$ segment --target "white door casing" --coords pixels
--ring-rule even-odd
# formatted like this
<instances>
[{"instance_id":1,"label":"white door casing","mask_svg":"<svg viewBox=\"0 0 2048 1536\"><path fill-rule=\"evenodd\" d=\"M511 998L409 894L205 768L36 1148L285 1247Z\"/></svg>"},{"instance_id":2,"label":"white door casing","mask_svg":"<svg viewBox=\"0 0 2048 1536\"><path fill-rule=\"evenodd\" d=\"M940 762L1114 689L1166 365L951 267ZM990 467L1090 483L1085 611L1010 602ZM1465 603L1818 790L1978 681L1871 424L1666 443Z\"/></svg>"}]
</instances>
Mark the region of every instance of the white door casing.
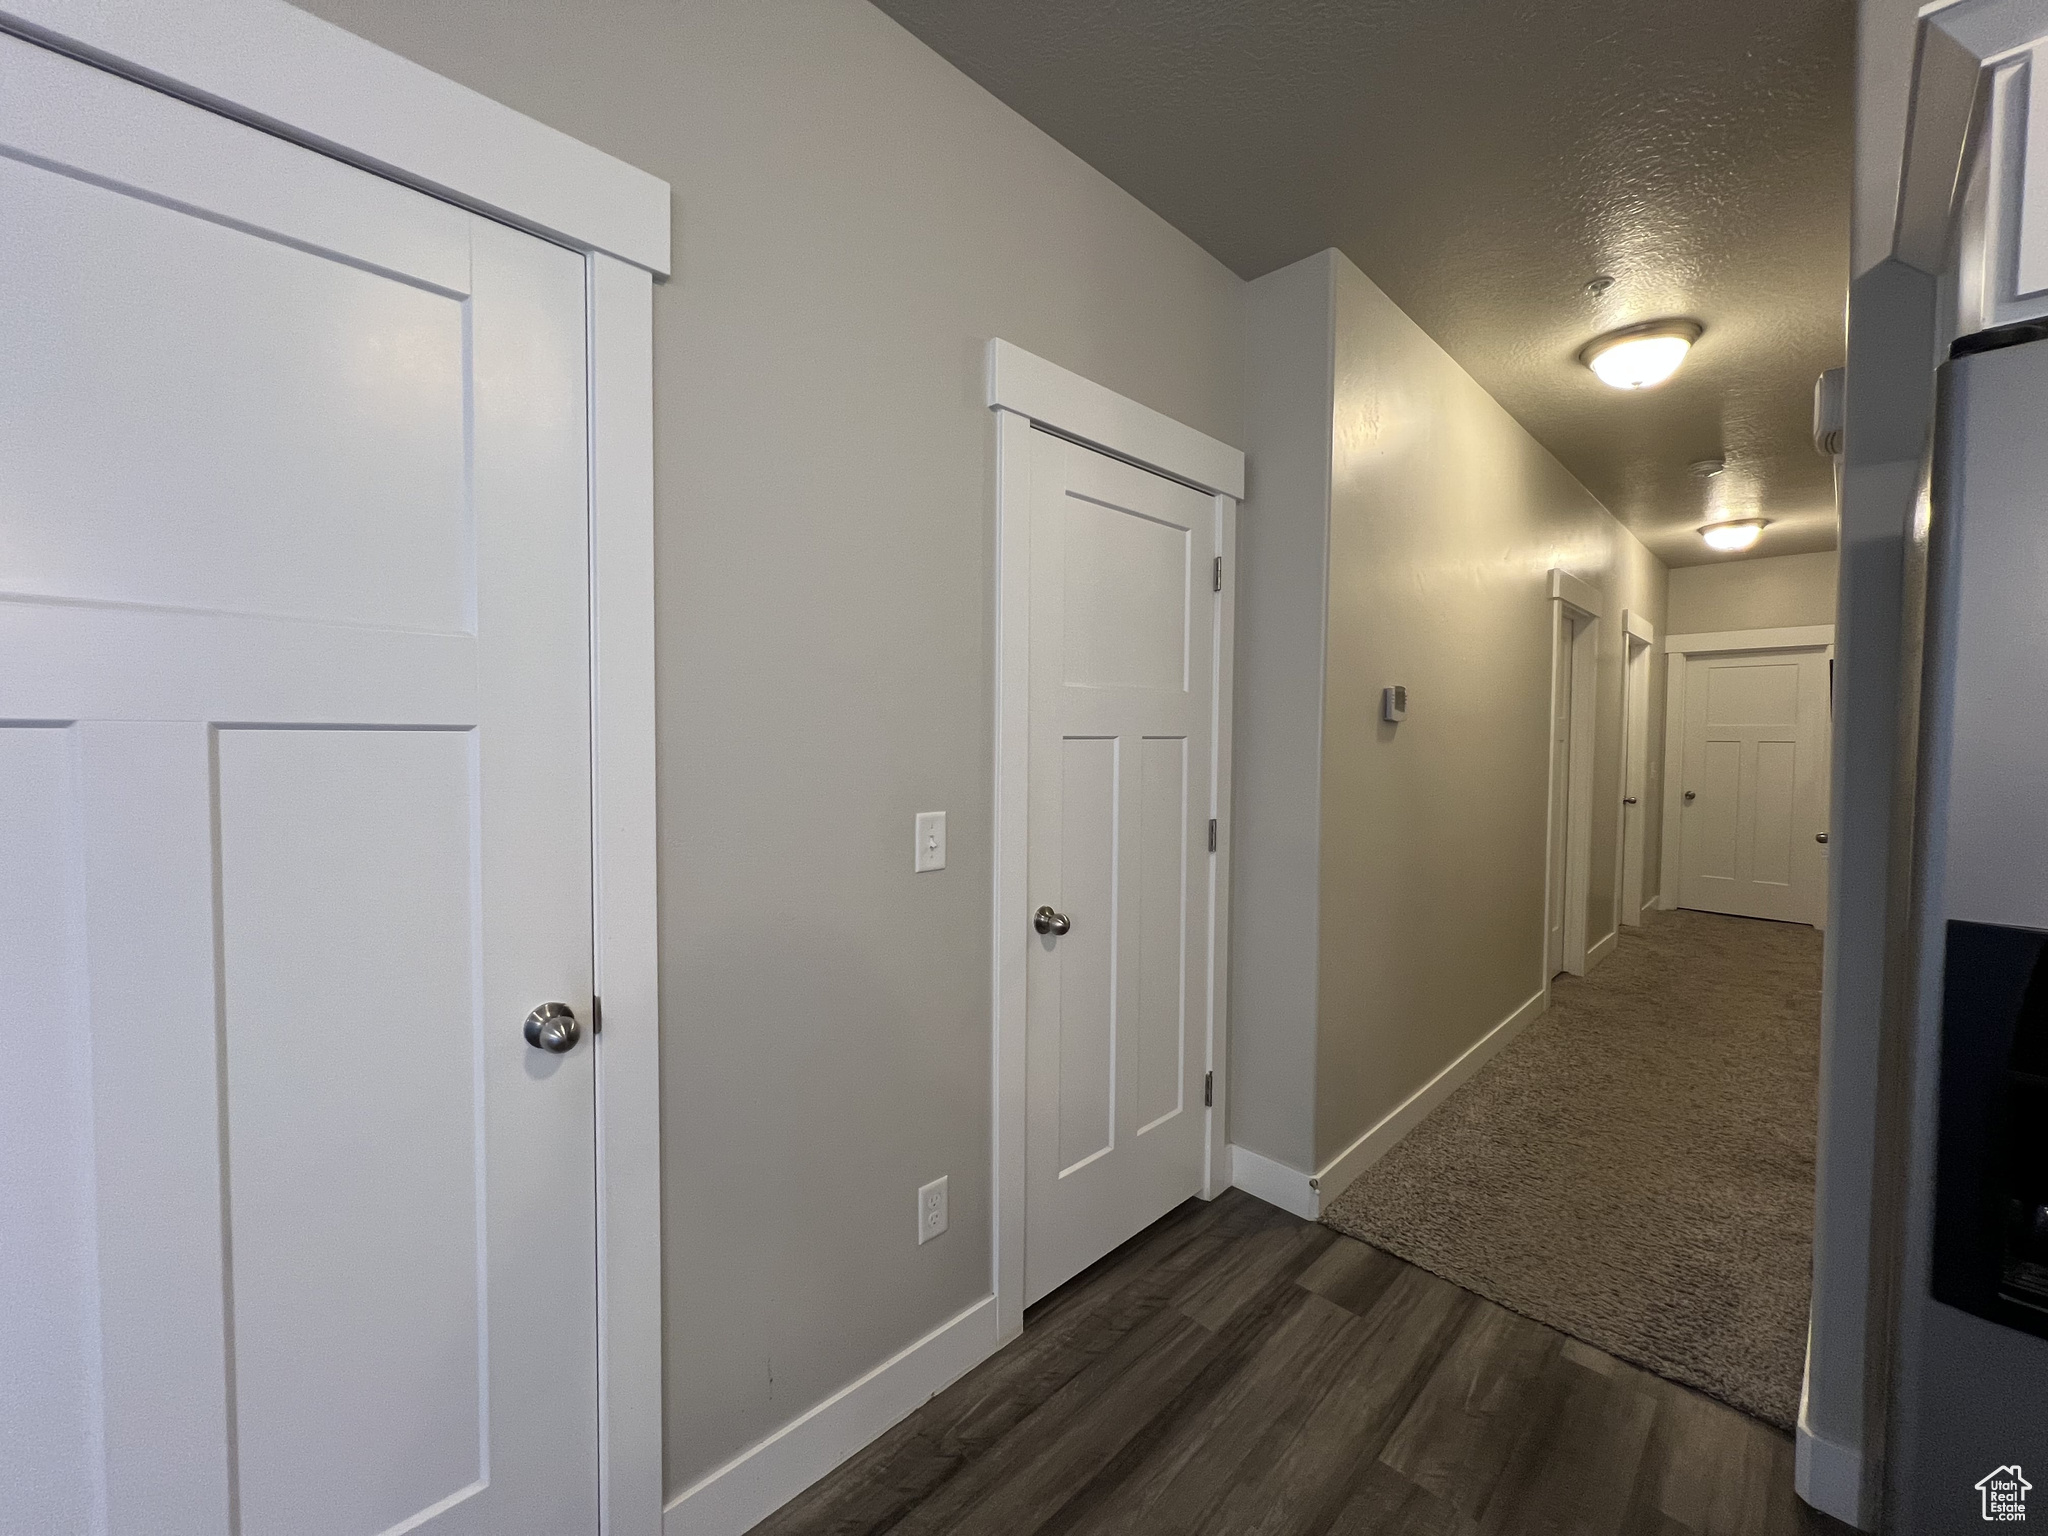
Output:
<instances>
[{"instance_id":1,"label":"white door casing","mask_svg":"<svg viewBox=\"0 0 2048 1536\"><path fill-rule=\"evenodd\" d=\"M1821 926L1826 902L1826 849L1817 838L1828 826L1826 803L1830 725L1828 659L1824 648L1688 655L1684 691L1683 757L1679 769L1680 843L1679 904L1694 909Z\"/></svg>"},{"instance_id":2,"label":"white door casing","mask_svg":"<svg viewBox=\"0 0 2048 1536\"><path fill-rule=\"evenodd\" d=\"M44 1175L6 1261L17 1294L0 1350L34 1387L0 1407L0 1439L33 1447L42 1476L4 1485L0 1525L123 1532L595 1531L598 1514L594 1043L551 1057L520 1038L525 1011L553 998L592 1018L592 906L586 285L584 258L11 37L0 39L0 207L10 261L0 268L8 546L0 550L0 750L7 764L6 887L33 895L38 921L0 929L7 969L44 1008L8 1039L7 1144Z\"/></svg>"},{"instance_id":3,"label":"white door casing","mask_svg":"<svg viewBox=\"0 0 2048 1536\"><path fill-rule=\"evenodd\" d=\"M1547 860L1547 903L1546 979L1566 971L1565 923L1570 804L1572 669L1569 662L1574 625L1572 614L1560 604L1553 608L1553 656L1566 659L1553 665L1550 717L1550 830Z\"/></svg>"},{"instance_id":4,"label":"white door casing","mask_svg":"<svg viewBox=\"0 0 2048 1536\"><path fill-rule=\"evenodd\" d=\"M987 402L994 415L997 458L995 825L992 920L995 1075L995 1202L991 1277L999 1344L1021 1333L1026 1282L1030 1029L1028 975L1033 957L1031 862L1033 783L1032 630L1036 465L1047 434L1093 448L1198 491L1213 509L1210 594L1216 616L1208 658L1211 706L1208 816L1217 821L1216 851L1203 855L1206 1018L1201 1021L1205 1095L1199 1193L1208 1198L1230 1186L1232 1159L1223 1129L1228 1095L1227 996L1235 529L1246 476L1243 452L999 338L988 343Z\"/></svg>"},{"instance_id":5,"label":"white door casing","mask_svg":"<svg viewBox=\"0 0 2048 1536\"><path fill-rule=\"evenodd\" d=\"M1559 972L1582 975L1588 970L1588 910L1590 885L1597 672L1597 621L1602 610L1599 589L1557 567L1548 574L1552 617L1550 724L1550 779L1546 823L1545 959L1544 989Z\"/></svg>"},{"instance_id":6,"label":"white door casing","mask_svg":"<svg viewBox=\"0 0 2048 1536\"><path fill-rule=\"evenodd\" d=\"M1029 1096L1025 1303L1037 1299L1202 1188L1213 649L1218 603L1210 578L1217 533L1211 497L1040 431L1032 441L1029 890L1072 924L1067 933L1032 933L1027 961Z\"/></svg>"}]
</instances>

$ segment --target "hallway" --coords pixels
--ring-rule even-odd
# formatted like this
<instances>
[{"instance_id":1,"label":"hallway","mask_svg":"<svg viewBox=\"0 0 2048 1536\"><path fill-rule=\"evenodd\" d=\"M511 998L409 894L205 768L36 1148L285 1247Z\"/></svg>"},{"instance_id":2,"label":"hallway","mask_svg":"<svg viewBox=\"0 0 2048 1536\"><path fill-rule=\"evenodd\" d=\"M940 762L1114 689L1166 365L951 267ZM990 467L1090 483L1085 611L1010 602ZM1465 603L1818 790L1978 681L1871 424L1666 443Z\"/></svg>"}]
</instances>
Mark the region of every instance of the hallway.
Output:
<instances>
[{"instance_id":1,"label":"hallway","mask_svg":"<svg viewBox=\"0 0 2048 1536\"><path fill-rule=\"evenodd\" d=\"M1792 1492L1792 1441L1773 1428L1516 1315L1404 1262L1232 1190L1210 1204L1191 1201L1033 1309L1020 1338L760 1526L752 1536L1080 1533L1299 1536L1442 1536L1550 1532L1582 1536L1760 1536L1846 1529L1800 1505Z\"/></svg>"},{"instance_id":2,"label":"hallway","mask_svg":"<svg viewBox=\"0 0 2048 1536\"><path fill-rule=\"evenodd\" d=\"M1677 910L1622 931L1616 953L1587 977L1558 977L1548 1013L1339 1196L1324 1220L1496 1302L1790 1429L1797 1412L1808 1325L1822 934L1808 927Z\"/></svg>"},{"instance_id":3,"label":"hallway","mask_svg":"<svg viewBox=\"0 0 2048 1536\"><path fill-rule=\"evenodd\" d=\"M1416 1536L1727 1536L1836 1530L1950 1536L2048 1499L2048 822L2028 795L2048 757L2048 519L2048 0L1563 0L1118 0L0 0L0 965L12 1002L0 1038L0 1536L805 1536Z\"/></svg>"}]
</instances>

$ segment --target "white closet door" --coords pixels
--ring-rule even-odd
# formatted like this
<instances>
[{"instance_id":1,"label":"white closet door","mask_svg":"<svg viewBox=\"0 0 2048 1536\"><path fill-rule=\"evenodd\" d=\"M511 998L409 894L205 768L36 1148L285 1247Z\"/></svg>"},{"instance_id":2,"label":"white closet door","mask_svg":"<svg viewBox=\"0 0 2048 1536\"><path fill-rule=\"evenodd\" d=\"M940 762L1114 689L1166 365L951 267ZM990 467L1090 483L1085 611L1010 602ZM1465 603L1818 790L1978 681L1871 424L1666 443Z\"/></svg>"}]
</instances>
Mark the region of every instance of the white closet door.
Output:
<instances>
[{"instance_id":1,"label":"white closet door","mask_svg":"<svg viewBox=\"0 0 2048 1536\"><path fill-rule=\"evenodd\" d=\"M0 767L0 1155L0 1378L0 1530L161 1536L362 1536L401 1531L551 1536L597 1529L593 1046L547 1053L522 1038L529 1009L556 1000L591 1018L584 266L579 257L30 44L0 37Z\"/></svg>"},{"instance_id":2,"label":"white closet door","mask_svg":"<svg viewBox=\"0 0 2048 1536\"><path fill-rule=\"evenodd\" d=\"M1651 799L1648 774L1650 683L1653 647L1632 637L1625 637L1625 750L1623 827L1621 841L1621 922L1640 925L1644 905L1646 818Z\"/></svg>"},{"instance_id":3,"label":"white closet door","mask_svg":"<svg viewBox=\"0 0 2048 1536\"><path fill-rule=\"evenodd\" d=\"M1679 904L1687 908L1820 925L1826 906L1826 858L1816 835L1825 831L1829 741L1828 665L1823 650L1698 655L1688 661L1685 683L1686 718L1680 802L1682 861Z\"/></svg>"},{"instance_id":4,"label":"white closet door","mask_svg":"<svg viewBox=\"0 0 2048 1536\"><path fill-rule=\"evenodd\" d=\"M1217 526L1210 496L1042 433L1032 434L1029 899L1067 923L1031 934L1027 961L1028 1075L1025 1302L1036 1300L1201 1189L1213 666L1218 603L1210 582Z\"/></svg>"}]
</instances>

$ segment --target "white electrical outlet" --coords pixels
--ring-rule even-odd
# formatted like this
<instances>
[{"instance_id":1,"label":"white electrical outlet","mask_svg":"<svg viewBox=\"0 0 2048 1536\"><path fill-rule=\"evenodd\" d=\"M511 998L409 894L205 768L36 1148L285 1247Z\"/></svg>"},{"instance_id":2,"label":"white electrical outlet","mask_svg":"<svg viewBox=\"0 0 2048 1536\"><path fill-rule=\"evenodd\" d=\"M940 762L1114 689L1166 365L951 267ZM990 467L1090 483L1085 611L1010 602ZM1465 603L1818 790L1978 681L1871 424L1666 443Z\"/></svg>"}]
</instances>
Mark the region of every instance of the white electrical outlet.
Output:
<instances>
[{"instance_id":1,"label":"white electrical outlet","mask_svg":"<svg viewBox=\"0 0 2048 1536\"><path fill-rule=\"evenodd\" d=\"M946 812L919 812L915 818L914 872L927 872L945 869L946 863Z\"/></svg>"},{"instance_id":2,"label":"white electrical outlet","mask_svg":"<svg viewBox=\"0 0 2048 1536\"><path fill-rule=\"evenodd\" d=\"M948 1179L943 1176L919 1188L918 1192L917 1241L921 1245L945 1232L947 1228Z\"/></svg>"}]
</instances>

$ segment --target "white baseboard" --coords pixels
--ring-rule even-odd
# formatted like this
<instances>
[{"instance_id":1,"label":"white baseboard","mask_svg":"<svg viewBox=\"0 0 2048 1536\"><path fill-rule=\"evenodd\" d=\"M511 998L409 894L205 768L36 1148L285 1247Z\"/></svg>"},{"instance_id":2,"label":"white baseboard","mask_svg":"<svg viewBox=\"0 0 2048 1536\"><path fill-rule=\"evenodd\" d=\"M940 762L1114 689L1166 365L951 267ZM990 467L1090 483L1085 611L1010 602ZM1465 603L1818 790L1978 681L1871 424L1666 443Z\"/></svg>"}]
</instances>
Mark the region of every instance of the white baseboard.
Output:
<instances>
[{"instance_id":1,"label":"white baseboard","mask_svg":"<svg viewBox=\"0 0 2048 1536\"><path fill-rule=\"evenodd\" d=\"M1440 1072L1323 1167L1315 1180L1321 1205L1325 1209L1346 1186L1387 1153L1410 1130L1508 1044L1548 1006L1548 988L1537 991Z\"/></svg>"},{"instance_id":2,"label":"white baseboard","mask_svg":"<svg viewBox=\"0 0 2048 1536\"><path fill-rule=\"evenodd\" d=\"M1387 1153L1411 1129L1509 1043L1548 1006L1548 988L1539 990L1440 1072L1312 1176L1238 1145L1230 1147L1233 1185L1281 1209L1309 1220L1317 1219L1346 1186Z\"/></svg>"},{"instance_id":3,"label":"white baseboard","mask_svg":"<svg viewBox=\"0 0 2048 1536\"><path fill-rule=\"evenodd\" d=\"M1618 943L1618 928L1588 948L1586 959L1586 973L1590 972L1613 953Z\"/></svg>"},{"instance_id":4,"label":"white baseboard","mask_svg":"<svg viewBox=\"0 0 2048 1536\"><path fill-rule=\"evenodd\" d=\"M1803 1390L1795 1440L1795 1490L1799 1498L1811 1507L1859 1529L1872 1529L1875 1521L1865 1522L1863 1508L1863 1466L1860 1448L1828 1439L1812 1431L1807 1418L1805 1394Z\"/></svg>"},{"instance_id":5,"label":"white baseboard","mask_svg":"<svg viewBox=\"0 0 2048 1536\"><path fill-rule=\"evenodd\" d=\"M1314 1220L1321 1213L1315 1177L1240 1146L1232 1145L1230 1151L1233 1186L1283 1210L1309 1220Z\"/></svg>"},{"instance_id":6,"label":"white baseboard","mask_svg":"<svg viewBox=\"0 0 2048 1536\"><path fill-rule=\"evenodd\" d=\"M980 1300L765 1439L691 1485L664 1508L663 1536L740 1536L888 1430L996 1350L998 1309L994 1295Z\"/></svg>"}]
</instances>

